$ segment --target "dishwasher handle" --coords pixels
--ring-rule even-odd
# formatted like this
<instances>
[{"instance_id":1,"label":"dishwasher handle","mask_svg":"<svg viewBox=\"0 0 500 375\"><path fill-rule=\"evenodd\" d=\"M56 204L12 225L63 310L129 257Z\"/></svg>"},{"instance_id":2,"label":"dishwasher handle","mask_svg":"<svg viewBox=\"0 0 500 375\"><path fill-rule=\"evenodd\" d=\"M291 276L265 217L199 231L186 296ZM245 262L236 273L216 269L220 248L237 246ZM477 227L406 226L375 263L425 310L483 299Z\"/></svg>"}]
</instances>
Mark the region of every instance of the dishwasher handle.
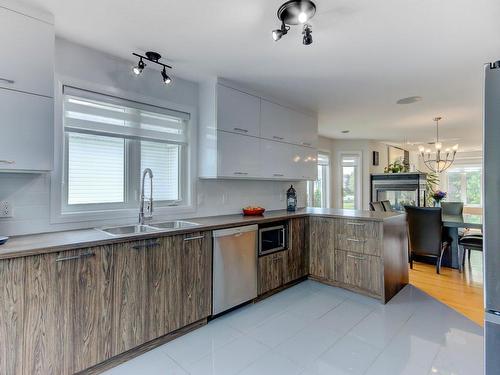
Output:
<instances>
[{"instance_id":1,"label":"dishwasher handle","mask_svg":"<svg viewBox=\"0 0 500 375\"><path fill-rule=\"evenodd\" d=\"M258 230L258 226L256 225L249 225L247 226L242 226L238 227L219 230L213 231L213 237L216 238L230 236L238 236L244 233L251 232L257 232Z\"/></svg>"}]
</instances>

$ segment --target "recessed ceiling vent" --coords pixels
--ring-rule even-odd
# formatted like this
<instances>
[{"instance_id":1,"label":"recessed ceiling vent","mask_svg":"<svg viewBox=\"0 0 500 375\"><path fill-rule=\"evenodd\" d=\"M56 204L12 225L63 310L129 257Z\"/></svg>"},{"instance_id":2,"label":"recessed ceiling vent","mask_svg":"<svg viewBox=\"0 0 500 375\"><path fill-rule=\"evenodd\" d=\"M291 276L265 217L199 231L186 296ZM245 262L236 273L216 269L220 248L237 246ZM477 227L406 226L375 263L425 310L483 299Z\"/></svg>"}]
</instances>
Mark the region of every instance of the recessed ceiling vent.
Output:
<instances>
[{"instance_id":1,"label":"recessed ceiling vent","mask_svg":"<svg viewBox=\"0 0 500 375\"><path fill-rule=\"evenodd\" d=\"M410 96L412 97L408 97L400 99L397 102L397 104L405 105L406 104L411 104L422 101L424 99L420 96Z\"/></svg>"}]
</instances>

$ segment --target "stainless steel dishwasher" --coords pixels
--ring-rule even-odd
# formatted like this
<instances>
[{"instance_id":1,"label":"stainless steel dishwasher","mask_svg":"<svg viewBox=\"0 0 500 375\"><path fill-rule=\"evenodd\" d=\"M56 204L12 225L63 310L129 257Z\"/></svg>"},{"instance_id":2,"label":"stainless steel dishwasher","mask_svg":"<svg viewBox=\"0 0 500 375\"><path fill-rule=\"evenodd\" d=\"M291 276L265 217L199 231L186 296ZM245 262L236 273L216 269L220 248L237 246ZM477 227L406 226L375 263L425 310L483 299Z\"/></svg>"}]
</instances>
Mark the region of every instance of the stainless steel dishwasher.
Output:
<instances>
[{"instance_id":1,"label":"stainless steel dishwasher","mask_svg":"<svg viewBox=\"0 0 500 375\"><path fill-rule=\"evenodd\" d=\"M219 230L213 232L214 243L213 247L214 251L213 256L213 301L212 314L216 315L238 305L257 297L257 237L258 225L245 226L227 229Z\"/></svg>"}]
</instances>

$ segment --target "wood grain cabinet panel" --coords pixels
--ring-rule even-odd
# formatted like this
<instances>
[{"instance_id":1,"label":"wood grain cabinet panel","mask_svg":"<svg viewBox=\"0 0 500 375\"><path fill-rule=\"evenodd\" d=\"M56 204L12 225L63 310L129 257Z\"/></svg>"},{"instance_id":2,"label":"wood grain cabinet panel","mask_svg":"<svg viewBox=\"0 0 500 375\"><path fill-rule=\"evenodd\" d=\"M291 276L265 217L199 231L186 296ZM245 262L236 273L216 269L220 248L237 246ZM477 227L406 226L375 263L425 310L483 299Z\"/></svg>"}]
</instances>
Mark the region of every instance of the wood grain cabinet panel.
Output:
<instances>
[{"instance_id":1,"label":"wood grain cabinet panel","mask_svg":"<svg viewBox=\"0 0 500 375\"><path fill-rule=\"evenodd\" d=\"M335 254L336 269L336 281L340 282L347 285L365 290L375 295L380 296L382 295L382 283L383 275L381 259L380 257L356 253L337 250Z\"/></svg>"},{"instance_id":2,"label":"wood grain cabinet panel","mask_svg":"<svg viewBox=\"0 0 500 375\"><path fill-rule=\"evenodd\" d=\"M291 219L289 223L289 242L286 260L284 264L284 282L285 284L305 276L309 273L308 250L307 222L307 218L298 218L296 219Z\"/></svg>"},{"instance_id":3,"label":"wood grain cabinet panel","mask_svg":"<svg viewBox=\"0 0 500 375\"><path fill-rule=\"evenodd\" d=\"M343 234L337 234L336 236L335 245L336 249L347 251L355 252L364 254L368 254L381 256L382 240L378 238L362 237L356 237Z\"/></svg>"},{"instance_id":4,"label":"wood grain cabinet panel","mask_svg":"<svg viewBox=\"0 0 500 375\"><path fill-rule=\"evenodd\" d=\"M258 294L260 295L284 285L284 277L283 273L284 267L284 258L286 258L286 251L276 253L258 257Z\"/></svg>"},{"instance_id":5,"label":"wood grain cabinet panel","mask_svg":"<svg viewBox=\"0 0 500 375\"><path fill-rule=\"evenodd\" d=\"M182 244L181 270L182 276L182 281L181 298L179 302L182 307L182 326L186 326L199 320L205 318L211 314L211 296L212 274L212 247L211 232L196 232L180 236Z\"/></svg>"},{"instance_id":6,"label":"wood grain cabinet panel","mask_svg":"<svg viewBox=\"0 0 500 375\"><path fill-rule=\"evenodd\" d=\"M364 220L344 219L336 219L336 233L349 237L354 238L380 238L382 235L382 222Z\"/></svg>"},{"instance_id":7,"label":"wood grain cabinet panel","mask_svg":"<svg viewBox=\"0 0 500 375\"><path fill-rule=\"evenodd\" d=\"M17 258L15 259L6 259L0 261L0 286L1 284L0 296L0 374L22 374L23 345L24 290L25 258Z\"/></svg>"},{"instance_id":8,"label":"wood grain cabinet panel","mask_svg":"<svg viewBox=\"0 0 500 375\"><path fill-rule=\"evenodd\" d=\"M309 272L312 276L334 281L335 276L334 272L335 268L335 235L336 225L335 219L319 217L310 217L310 221L309 225L310 231L309 247L310 251L309 256Z\"/></svg>"}]
</instances>

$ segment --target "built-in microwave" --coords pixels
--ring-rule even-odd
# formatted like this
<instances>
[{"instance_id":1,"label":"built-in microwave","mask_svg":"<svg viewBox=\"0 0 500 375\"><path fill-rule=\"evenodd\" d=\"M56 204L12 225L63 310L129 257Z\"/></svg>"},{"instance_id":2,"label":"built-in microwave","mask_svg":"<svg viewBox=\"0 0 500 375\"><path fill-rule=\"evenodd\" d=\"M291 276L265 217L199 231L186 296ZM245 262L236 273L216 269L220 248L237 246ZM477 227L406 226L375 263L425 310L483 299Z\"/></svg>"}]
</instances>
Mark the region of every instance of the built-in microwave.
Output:
<instances>
[{"instance_id":1,"label":"built-in microwave","mask_svg":"<svg viewBox=\"0 0 500 375\"><path fill-rule=\"evenodd\" d=\"M259 226L259 256L267 255L268 254L287 249L287 237L288 227L287 222L281 222L277 223L272 223Z\"/></svg>"}]
</instances>

